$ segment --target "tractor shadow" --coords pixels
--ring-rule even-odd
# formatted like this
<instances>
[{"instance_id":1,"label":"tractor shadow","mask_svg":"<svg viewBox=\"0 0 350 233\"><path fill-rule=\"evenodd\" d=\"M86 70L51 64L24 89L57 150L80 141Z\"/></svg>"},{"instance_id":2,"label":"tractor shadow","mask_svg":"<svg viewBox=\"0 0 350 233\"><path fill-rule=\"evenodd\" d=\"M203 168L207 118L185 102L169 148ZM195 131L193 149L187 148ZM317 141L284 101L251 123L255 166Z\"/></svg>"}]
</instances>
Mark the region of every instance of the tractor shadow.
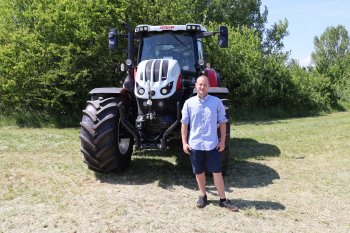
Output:
<instances>
[{"instance_id":1,"label":"tractor shadow","mask_svg":"<svg viewBox=\"0 0 350 233\"><path fill-rule=\"evenodd\" d=\"M125 171L105 174L101 173L96 173L96 178L103 182L122 185L143 185L152 183L156 183L160 188L172 190L174 186L181 186L193 190L198 190L197 183L193 174L189 157L183 153L181 144L166 151L136 151L133 155L131 164ZM278 157L281 153L278 147L270 144L260 143L254 139L244 138L234 138L230 140L231 151L229 169L226 176L224 176L225 184L227 193L233 193L234 189L247 188L256 189L270 185L276 180L280 178L278 172L266 165L258 162L273 157ZM242 210L248 209L265 210L285 210L285 206L280 203L271 201L261 201L237 199L233 199L234 203ZM217 193L213 183L212 176L207 176L207 191L217 197Z\"/></svg>"},{"instance_id":2,"label":"tractor shadow","mask_svg":"<svg viewBox=\"0 0 350 233\"><path fill-rule=\"evenodd\" d=\"M115 184L136 185L143 185L157 182L158 186L165 189L170 189L174 186L182 186L191 189L196 189L197 185L195 180L195 176L193 175L189 157L182 152L182 149L172 148L171 150L165 151L147 150L134 152L130 166L126 169L124 171L112 173L95 173L96 178L103 182Z\"/></svg>"},{"instance_id":3,"label":"tractor shadow","mask_svg":"<svg viewBox=\"0 0 350 233\"><path fill-rule=\"evenodd\" d=\"M151 150L139 151L134 152L130 166L124 171L116 173L96 173L96 178L103 182L115 184L136 185L142 185L156 182L161 187L165 189L170 189L174 186L182 186L191 189L197 189L197 183L193 174L189 157L183 153L181 143L176 146L173 146L170 150L164 151ZM249 161L248 159L264 160L268 157L275 157L280 155L280 150L275 145L260 143L256 140L245 138L234 138L230 140L231 150L231 155L229 169L225 178L224 177L228 193L231 192L232 188L256 188L268 186L275 180L280 178L279 174L273 169L261 163ZM208 185L212 184L212 179L209 175L208 180Z\"/></svg>"}]
</instances>

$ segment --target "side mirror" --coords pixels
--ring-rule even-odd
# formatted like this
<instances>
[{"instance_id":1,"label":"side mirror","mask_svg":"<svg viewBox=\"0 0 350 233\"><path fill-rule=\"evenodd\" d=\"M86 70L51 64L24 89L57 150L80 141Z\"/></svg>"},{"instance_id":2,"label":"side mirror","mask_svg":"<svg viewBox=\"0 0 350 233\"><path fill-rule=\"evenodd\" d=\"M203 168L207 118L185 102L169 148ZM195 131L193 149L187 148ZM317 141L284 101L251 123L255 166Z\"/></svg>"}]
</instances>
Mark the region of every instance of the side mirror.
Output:
<instances>
[{"instance_id":1,"label":"side mirror","mask_svg":"<svg viewBox=\"0 0 350 233\"><path fill-rule=\"evenodd\" d=\"M219 47L222 48L227 48L228 46L228 30L227 26L220 26L219 29Z\"/></svg>"},{"instance_id":2,"label":"side mirror","mask_svg":"<svg viewBox=\"0 0 350 233\"><path fill-rule=\"evenodd\" d=\"M117 29L113 28L111 29L110 30L108 36L108 45L109 49L117 49L118 45L118 33Z\"/></svg>"}]
</instances>

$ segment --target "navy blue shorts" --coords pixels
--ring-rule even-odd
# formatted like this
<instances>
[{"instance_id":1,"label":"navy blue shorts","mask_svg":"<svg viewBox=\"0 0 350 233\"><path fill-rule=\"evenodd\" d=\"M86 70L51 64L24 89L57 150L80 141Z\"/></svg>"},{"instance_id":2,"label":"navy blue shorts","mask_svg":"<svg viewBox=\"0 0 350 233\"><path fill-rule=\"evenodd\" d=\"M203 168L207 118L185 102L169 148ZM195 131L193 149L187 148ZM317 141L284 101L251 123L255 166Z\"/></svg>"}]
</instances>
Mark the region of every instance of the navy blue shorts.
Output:
<instances>
[{"instance_id":1,"label":"navy blue shorts","mask_svg":"<svg viewBox=\"0 0 350 233\"><path fill-rule=\"evenodd\" d=\"M196 174L200 174L204 172L215 173L220 173L221 171L221 158L222 154L216 148L210 151L196 150L192 149L190 152L190 157L192 165L193 173Z\"/></svg>"}]
</instances>

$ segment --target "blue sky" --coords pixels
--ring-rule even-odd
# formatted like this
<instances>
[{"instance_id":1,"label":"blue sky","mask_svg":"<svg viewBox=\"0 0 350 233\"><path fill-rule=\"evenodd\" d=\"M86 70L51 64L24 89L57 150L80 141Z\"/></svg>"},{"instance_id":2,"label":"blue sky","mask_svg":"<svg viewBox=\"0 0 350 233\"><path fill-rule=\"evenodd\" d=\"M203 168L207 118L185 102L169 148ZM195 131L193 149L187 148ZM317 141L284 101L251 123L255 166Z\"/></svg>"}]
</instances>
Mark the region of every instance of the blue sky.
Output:
<instances>
[{"instance_id":1,"label":"blue sky","mask_svg":"<svg viewBox=\"0 0 350 233\"><path fill-rule=\"evenodd\" d=\"M284 51L291 51L291 58L298 59L301 65L308 65L311 60L310 54L314 51L314 46L313 41L314 37L322 35L328 26L334 26L341 25L345 26L348 32L350 32L350 0L262 0L262 6L267 6L268 10L268 20L267 27L272 24L282 19L287 18L289 24L288 28L289 36L283 40L285 45Z\"/></svg>"}]
</instances>

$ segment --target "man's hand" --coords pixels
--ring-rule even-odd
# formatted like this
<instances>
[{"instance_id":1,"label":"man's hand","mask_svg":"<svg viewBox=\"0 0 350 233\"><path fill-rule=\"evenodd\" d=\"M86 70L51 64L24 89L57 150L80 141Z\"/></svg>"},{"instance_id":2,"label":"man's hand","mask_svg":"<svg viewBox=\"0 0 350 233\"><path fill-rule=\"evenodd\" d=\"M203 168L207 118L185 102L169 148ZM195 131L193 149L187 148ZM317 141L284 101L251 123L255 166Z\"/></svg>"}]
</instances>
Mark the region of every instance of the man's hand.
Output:
<instances>
[{"instance_id":1,"label":"man's hand","mask_svg":"<svg viewBox=\"0 0 350 233\"><path fill-rule=\"evenodd\" d=\"M182 124L181 127L181 134L183 147L183 151L187 154L190 154L191 149L188 143L187 142L188 129L188 125L184 124Z\"/></svg>"},{"instance_id":2,"label":"man's hand","mask_svg":"<svg viewBox=\"0 0 350 233\"><path fill-rule=\"evenodd\" d=\"M220 152L224 151L225 147L225 141L221 140L217 146L216 149L218 149L219 153Z\"/></svg>"},{"instance_id":3,"label":"man's hand","mask_svg":"<svg viewBox=\"0 0 350 233\"><path fill-rule=\"evenodd\" d=\"M184 145L183 143L183 150L186 154L190 154L191 149L189 145L190 144L185 143Z\"/></svg>"},{"instance_id":4,"label":"man's hand","mask_svg":"<svg viewBox=\"0 0 350 233\"><path fill-rule=\"evenodd\" d=\"M222 124L221 122L219 126L220 128L220 137L221 135L220 141L216 148L220 152L224 151L225 147L226 131L226 124L224 121Z\"/></svg>"}]
</instances>

